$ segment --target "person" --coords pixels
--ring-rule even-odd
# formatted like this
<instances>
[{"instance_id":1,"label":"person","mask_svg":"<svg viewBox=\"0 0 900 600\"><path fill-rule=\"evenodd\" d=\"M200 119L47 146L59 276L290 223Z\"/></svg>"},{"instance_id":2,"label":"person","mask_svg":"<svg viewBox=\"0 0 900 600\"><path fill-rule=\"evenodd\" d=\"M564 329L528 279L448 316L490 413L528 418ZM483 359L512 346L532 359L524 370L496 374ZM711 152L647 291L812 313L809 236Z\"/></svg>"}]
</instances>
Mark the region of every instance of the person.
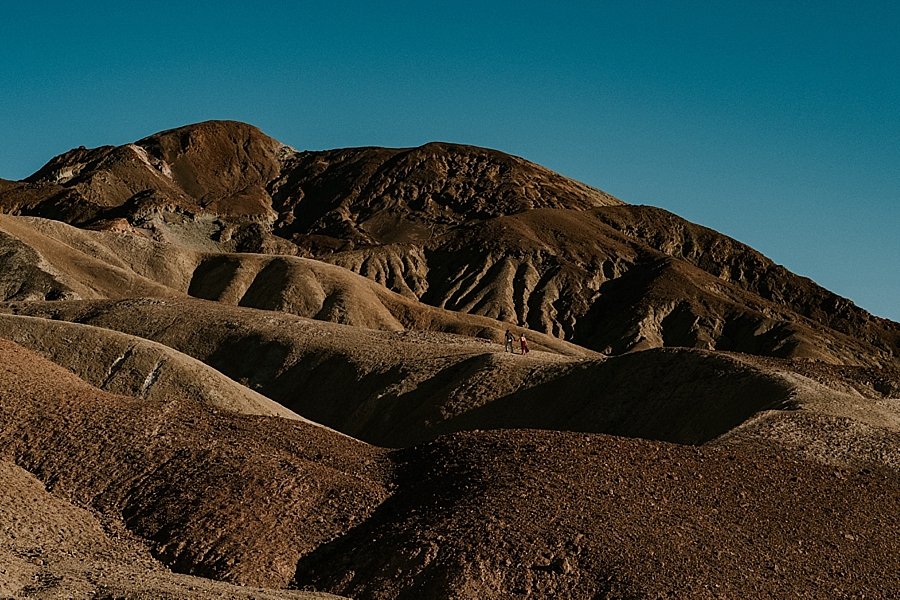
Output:
<instances>
[{"instance_id":1,"label":"person","mask_svg":"<svg viewBox=\"0 0 900 600\"><path fill-rule=\"evenodd\" d=\"M525 355L529 352L526 338L524 332L520 335L520 339L521 349L522 355Z\"/></svg>"},{"instance_id":2,"label":"person","mask_svg":"<svg viewBox=\"0 0 900 600\"><path fill-rule=\"evenodd\" d=\"M514 338L510 331L507 328L505 335L505 352L514 353L513 344Z\"/></svg>"}]
</instances>

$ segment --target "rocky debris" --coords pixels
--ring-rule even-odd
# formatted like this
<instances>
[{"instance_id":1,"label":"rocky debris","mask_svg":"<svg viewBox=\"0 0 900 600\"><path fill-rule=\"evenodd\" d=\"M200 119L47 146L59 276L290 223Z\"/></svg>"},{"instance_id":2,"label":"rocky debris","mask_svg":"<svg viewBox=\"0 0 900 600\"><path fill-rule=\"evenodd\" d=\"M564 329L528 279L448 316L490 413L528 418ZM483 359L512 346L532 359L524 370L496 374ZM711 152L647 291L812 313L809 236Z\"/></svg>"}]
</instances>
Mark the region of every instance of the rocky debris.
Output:
<instances>
[{"instance_id":1,"label":"rocky debris","mask_svg":"<svg viewBox=\"0 0 900 600\"><path fill-rule=\"evenodd\" d=\"M599 435L529 431L464 432L395 454L401 461L397 491L359 528L302 558L295 583L359 598L576 598L741 597L745 598L892 597L900 592L897 581L898 487L895 479L784 459L766 451L689 447Z\"/></svg>"}]
</instances>

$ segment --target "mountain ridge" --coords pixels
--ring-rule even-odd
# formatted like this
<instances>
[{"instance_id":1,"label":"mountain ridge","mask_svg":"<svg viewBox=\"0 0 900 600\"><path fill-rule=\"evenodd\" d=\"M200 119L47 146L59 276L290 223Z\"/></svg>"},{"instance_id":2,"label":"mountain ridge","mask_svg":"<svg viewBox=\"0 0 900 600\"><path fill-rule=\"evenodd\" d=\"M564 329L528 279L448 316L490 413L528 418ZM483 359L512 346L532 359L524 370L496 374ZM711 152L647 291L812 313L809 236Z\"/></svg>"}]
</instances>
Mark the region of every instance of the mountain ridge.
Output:
<instances>
[{"instance_id":1,"label":"mountain ridge","mask_svg":"<svg viewBox=\"0 0 900 600\"><path fill-rule=\"evenodd\" d=\"M362 148L299 152L240 122L211 121L160 132L124 146L74 150L54 158L27 180L0 188L0 211L53 218L84 227L120 231L199 250L296 255L322 260L357 272L410 299L440 308L492 318L614 355L647 347L683 346L845 362L892 364L900 360L900 325L874 316L805 278L794 275L744 244L656 208L634 206L517 157L472 146L434 142L412 149ZM663 256L679 261L666 267ZM744 290L726 290L722 282Z\"/></svg>"}]
</instances>

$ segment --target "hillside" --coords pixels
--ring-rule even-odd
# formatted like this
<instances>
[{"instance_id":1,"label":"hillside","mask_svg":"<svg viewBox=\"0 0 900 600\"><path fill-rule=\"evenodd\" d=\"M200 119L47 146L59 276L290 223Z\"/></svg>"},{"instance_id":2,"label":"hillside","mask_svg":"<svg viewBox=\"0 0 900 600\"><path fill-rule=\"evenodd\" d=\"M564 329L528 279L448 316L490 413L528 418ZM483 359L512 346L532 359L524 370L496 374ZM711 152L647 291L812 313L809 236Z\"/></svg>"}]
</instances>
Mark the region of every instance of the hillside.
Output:
<instances>
[{"instance_id":1,"label":"hillside","mask_svg":"<svg viewBox=\"0 0 900 600\"><path fill-rule=\"evenodd\" d=\"M37 474L51 492L8 462L0 462L0 476L49 512L34 514L18 506L18 498L0 490L0 510L14 510L16 530L42 540L28 562L13 557L17 578L37 574L28 586L15 580L5 584L14 595L66 589L100 590L100 597L140 597L151 589L178 597L210 597L224 593L242 597L306 597L293 592L231 592L218 583L168 574L127 537L109 539L108 527L124 527L142 537L159 559L180 571L247 585L313 587L356 598L459 597L648 598L674 589L700 599L727 595L780 599L787 590L800 597L817 597L824 588L839 596L883 595L896 585L899 490L895 480L785 459L766 451L690 447L598 435L533 431L472 432L390 454L304 423L212 411L193 402L137 400L106 394L21 348L2 341L0 351L3 458ZM66 554L104 561L86 569L55 553ZM105 529L75 503L89 507L111 519ZM18 534L5 549L16 557ZM111 570L105 583L97 568ZM42 539L38 527L54 528Z\"/></svg>"},{"instance_id":2,"label":"hillside","mask_svg":"<svg viewBox=\"0 0 900 600\"><path fill-rule=\"evenodd\" d=\"M155 134L124 146L72 149L21 182L0 180L0 596L31 598L356 598L361 600L555 598L899 598L900 470L900 324L878 318L743 244L657 208L629 205L603 192L500 151L438 142L407 150L370 147L300 152L241 122L211 121ZM515 337L514 353L503 347L507 330Z\"/></svg>"},{"instance_id":3,"label":"hillside","mask_svg":"<svg viewBox=\"0 0 900 600\"><path fill-rule=\"evenodd\" d=\"M7 182L0 190L0 211L62 220L73 225L121 232L201 252L247 252L314 257L355 271L410 299L440 308L497 319L611 355L646 348L681 346L875 366L900 362L900 325L873 316L809 280L793 274L743 244L656 208L630 206L600 191L513 156L475 147L437 143L411 149L362 148L300 153L244 123L213 121L159 133L125 146L73 150L55 158L24 182ZM207 267L217 275L237 269L234 259L215 259ZM280 277L286 267L270 266Z\"/></svg>"}]
</instances>

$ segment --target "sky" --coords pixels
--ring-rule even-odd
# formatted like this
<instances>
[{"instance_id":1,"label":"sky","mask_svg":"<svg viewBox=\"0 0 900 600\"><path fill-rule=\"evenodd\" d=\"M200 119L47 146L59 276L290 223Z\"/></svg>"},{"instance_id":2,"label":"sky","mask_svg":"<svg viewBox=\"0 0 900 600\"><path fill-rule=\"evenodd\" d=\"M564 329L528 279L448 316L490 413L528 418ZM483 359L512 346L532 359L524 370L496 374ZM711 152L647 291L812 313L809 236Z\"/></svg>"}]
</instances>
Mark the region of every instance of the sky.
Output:
<instances>
[{"instance_id":1,"label":"sky","mask_svg":"<svg viewBox=\"0 0 900 600\"><path fill-rule=\"evenodd\" d=\"M4 2L0 30L0 179L23 179L56 155L78 146L121 145L163 130L210 119L242 120L300 151L359 146L413 147L435 140L484 146L520 156L617 196L628 203L658 206L742 241L796 273L812 279L876 315L900 322L900 2L812 0L628 0L581 2L366 2L99 2Z\"/></svg>"}]
</instances>

